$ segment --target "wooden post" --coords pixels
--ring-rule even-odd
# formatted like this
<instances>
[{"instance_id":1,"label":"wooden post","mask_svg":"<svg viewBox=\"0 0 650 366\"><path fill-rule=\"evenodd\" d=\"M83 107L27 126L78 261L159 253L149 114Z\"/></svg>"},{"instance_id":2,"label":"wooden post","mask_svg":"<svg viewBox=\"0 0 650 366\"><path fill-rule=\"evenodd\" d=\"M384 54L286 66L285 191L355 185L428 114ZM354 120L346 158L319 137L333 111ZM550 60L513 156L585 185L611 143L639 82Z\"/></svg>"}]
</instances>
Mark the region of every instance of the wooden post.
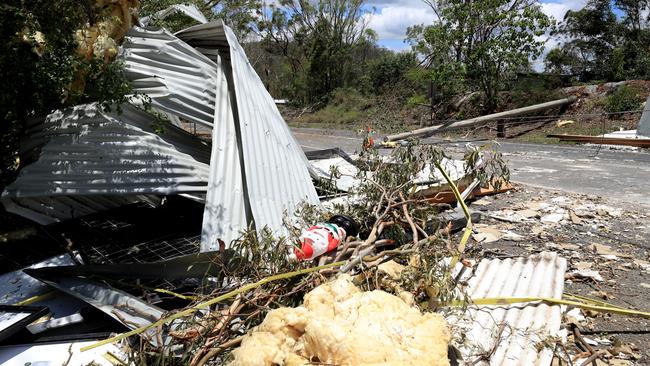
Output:
<instances>
[{"instance_id":1,"label":"wooden post","mask_svg":"<svg viewBox=\"0 0 650 366\"><path fill-rule=\"evenodd\" d=\"M498 122L497 120L497 137L500 138L504 138L506 135L506 128L505 123L503 120L499 120Z\"/></svg>"}]
</instances>

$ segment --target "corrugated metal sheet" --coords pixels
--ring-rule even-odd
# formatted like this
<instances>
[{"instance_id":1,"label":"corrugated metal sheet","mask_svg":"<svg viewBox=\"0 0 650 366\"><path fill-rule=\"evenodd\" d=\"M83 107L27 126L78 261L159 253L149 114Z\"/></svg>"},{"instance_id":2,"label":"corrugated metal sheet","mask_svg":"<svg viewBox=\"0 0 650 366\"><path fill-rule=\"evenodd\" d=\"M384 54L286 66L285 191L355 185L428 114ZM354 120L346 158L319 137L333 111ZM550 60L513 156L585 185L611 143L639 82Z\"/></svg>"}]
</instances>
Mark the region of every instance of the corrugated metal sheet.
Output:
<instances>
[{"instance_id":1,"label":"corrugated metal sheet","mask_svg":"<svg viewBox=\"0 0 650 366\"><path fill-rule=\"evenodd\" d=\"M218 250L218 238L228 243L237 237L240 231L247 228L249 221L246 216L241 163L236 129L226 76L216 50L206 50L207 57L184 42L162 29L146 29L135 27L129 31L122 55L126 62L127 74L137 92L147 94L151 99L154 107L185 119L212 128L212 145L209 186L203 219L202 240L202 251Z\"/></svg>"},{"instance_id":2,"label":"corrugated metal sheet","mask_svg":"<svg viewBox=\"0 0 650 366\"><path fill-rule=\"evenodd\" d=\"M212 150L209 181L203 217L203 222L201 240L201 252L219 250L218 239L223 240L228 246L232 240L237 238L240 232L248 227L250 219L246 212L246 199L243 181L243 167L241 161L240 150L233 113L232 102L225 73L218 55L213 55L219 67L216 81L216 93L214 121L214 127L212 131Z\"/></svg>"},{"instance_id":3,"label":"corrugated metal sheet","mask_svg":"<svg viewBox=\"0 0 650 366\"><path fill-rule=\"evenodd\" d=\"M553 344L546 346L544 342L553 336L557 336L561 325L561 307L538 303L521 303L503 306L492 306L470 307L460 317L452 316L446 317L455 332L463 335L464 341L458 346L467 365L479 359L481 355L497 346L489 361L479 361L476 365L550 365L553 355ZM553 252L544 252L525 258L482 260L468 282L467 295L473 299L503 297L547 297L560 299L563 293L564 277L567 265L566 260Z\"/></svg>"},{"instance_id":4,"label":"corrugated metal sheet","mask_svg":"<svg viewBox=\"0 0 650 366\"><path fill-rule=\"evenodd\" d=\"M188 133L168 124L157 124L154 117L129 105L124 106L124 113L118 116L98 111L96 106L78 106L71 111L54 113L43 123L36 123L32 128L25 155L35 158L35 162L23 168L17 180L8 187L3 197L16 212L43 221L50 215L62 220L71 211L91 213L94 198L109 198L102 207L124 202L110 202L110 197L159 194L182 194L194 197L207 194L202 239L203 250L214 250L218 239L229 242L252 223L258 230L268 226L276 235L284 235L283 216L285 212L293 212L301 201L320 204L309 171L310 165L231 30L219 21L181 31L178 37L186 37L191 46L163 30L134 27L128 34L122 55L126 62L127 74L137 92L150 96L154 108L189 121L212 127L213 148ZM193 38L193 34L204 38L207 42Z\"/></svg>"},{"instance_id":5,"label":"corrugated metal sheet","mask_svg":"<svg viewBox=\"0 0 650 366\"><path fill-rule=\"evenodd\" d=\"M85 352L81 352L81 348L94 344L96 340L90 341L61 342L53 343L35 343L20 345L4 345L0 346L0 364L3 365L70 365L86 365L113 366L120 363L113 361L114 359L121 360L122 364L128 364L128 358L116 345L112 344L105 345Z\"/></svg>"},{"instance_id":6,"label":"corrugated metal sheet","mask_svg":"<svg viewBox=\"0 0 650 366\"><path fill-rule=\"evenodd\" d=\"M277 234L285 234L282 224L283 212L292 212L299 203L305 201L318 205L319 201L308 170L309 163L299 145L295 140L262 82L251 65L232 31L220 21L216 21L192 27L177 33L176 36L204 52L217 49L224 60L224 67L234 93L234 117L240 140L244 170L244 189L255 225L259 229L266 225Z\"/></svg>"},{"instance_id":7,"label":"corrugated metal sheet","mask_svg":"<svg viewBox=\"0 0 650 366\"><path fill-rule=\"evenodd\" d=\"M195 49L163 29L154 28L148 29L137 27L133 27L127 34L120 56L125 60L125 70L135 92L147 95L151 100L154 107L182 118L211 127L214 121L216 84L218 68L215 63Z\"/></svg>"},{"instance_id":8,"label":"corrugated metal sheet","mask_svg":"<svg viewBox=\"0 0 650 366\"><path fill-rule=\"evenodd\" d=\"M83 301L91 305L131 329L135 329L147 326L161 318L166 313L161 309L137 297L103 283L93 281L80 276L57 275L50 272L43 272L38 269L24 269L25 273L60 291ZM164 333L159 334L157 329L149 329L144 332L144 337L151 343L156 346L167 344L169 340ZM161 337L162 343L157 337Z\"/></svg>"},{"instance_id":9,"label":"corrugated metal sheet","mask_svg":"<svg viewBox=\"0 0 650 366\"><path fill-rule=\"evenodd\" d=\"M122 115L104 112L97 104L89 104L55 112L44 121L33 125L24 148L27 157L36 158L34 162L22 168L16 180L4 190L2 200L7 209L40 222L47 223L94 212L142 199L139 195L161 195L178 193L201 194L207 191L210 151L209 145L179 128L167 125L160 131L153 117L137 108L127 105L122 106Z\"/></svg>"},{"instance_id":10,"label":"corrugated metal sheet","mask_svg":"<svg viewBox=\"0 0 650 366\"><path fill-rule=\"evenodd\" d=\"M157 20L164 19L169 16L177 13L181 13L195 20L200 23L207 23L208 21L202 12L198 8L195 4L176 4L164 9L157 12L152 15L140 18L140 23L144 26L148 25L152 20Z\"/></svg>"}]
</instances>

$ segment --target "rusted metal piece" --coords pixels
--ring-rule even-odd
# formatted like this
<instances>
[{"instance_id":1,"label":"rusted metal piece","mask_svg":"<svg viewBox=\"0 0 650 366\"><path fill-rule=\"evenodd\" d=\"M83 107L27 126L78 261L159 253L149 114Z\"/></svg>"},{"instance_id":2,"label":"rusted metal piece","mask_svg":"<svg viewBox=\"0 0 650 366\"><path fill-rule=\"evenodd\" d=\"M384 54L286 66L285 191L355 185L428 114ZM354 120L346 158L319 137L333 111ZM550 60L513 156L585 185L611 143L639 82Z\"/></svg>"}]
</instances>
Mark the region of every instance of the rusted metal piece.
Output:
<instances>
[{"instance_id":1,"label":"rusted metal piece","mask_svg":"<svg viewBox=\"0 0 650 366\"><path fill-rule=\"evenodd\" d=\"M619 145L646 148L650 147L650 138L618 138L597 136L581 135L548 134L547 138L557 138L561 141L576 142L599 144Z\"/></svg>"}]
</instances>

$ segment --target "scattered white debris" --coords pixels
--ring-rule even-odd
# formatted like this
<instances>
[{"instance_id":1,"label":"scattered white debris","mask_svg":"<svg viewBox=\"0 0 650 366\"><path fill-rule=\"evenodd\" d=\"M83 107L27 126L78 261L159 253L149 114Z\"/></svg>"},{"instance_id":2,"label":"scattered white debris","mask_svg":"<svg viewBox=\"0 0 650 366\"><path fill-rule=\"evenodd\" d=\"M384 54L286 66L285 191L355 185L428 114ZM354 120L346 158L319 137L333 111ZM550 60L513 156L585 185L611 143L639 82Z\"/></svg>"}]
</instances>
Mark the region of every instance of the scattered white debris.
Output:
<instances>
[{"instance_id":1,"label":"scattered white debris","mask_svg":"<svg viewBox=\"0 0 650 366\"><path fill-rule=\"evenodd\" d=\"M502 238L503 234L500 230L490 227L482 225L475 225L476 233L472 235L473 239L477 242L482 243L487 243L494 242Z\"/></svg>"},{"instance_id":2,"label":"scattered white debris","mask_svg":"<svg viewBox=\"0 0 650 366\"><path fill-rule=\"evenodd\" d=\"M580 324L584 322L586 318L583 314L581 309L579 308L573 308L565 314L565 316L567 320L567 322L576 324Z\"/></svg>"},{"instance_id":3,"label":"scattered white debris","mask_svg":"<svg viewBox=\"0 0 650 366\"><path fill-rule=\"evenodd\" d=\"M525 237L509 230L505 232L502 237L504 240L513 241L522 241L526 238Z\"/></svg>"},{"instance_id":4,"label":"scattered white debris","mask_svg":"<svg viewBox=\"0 0 650 366\"><path fill-rule=\"evenodd\" d=\"M551 214L545 215L541 217L541 221L547 223L558 223L564 219L564 214L562 213L553 213Z\"/></svg>"},{"instance_id":5,"label":"scattered white debris","mask_svg":"<svg viewBox=\"0 0 650 366\"><path fill-rule=\"evenodd\" d=\"M598 271L594 270L585 269L581 270L574 271L567 273L567 277L572 278L587 278L592 279L598 282L603 282L604 280L603 278Z\"/></svg>"}]
</instances>

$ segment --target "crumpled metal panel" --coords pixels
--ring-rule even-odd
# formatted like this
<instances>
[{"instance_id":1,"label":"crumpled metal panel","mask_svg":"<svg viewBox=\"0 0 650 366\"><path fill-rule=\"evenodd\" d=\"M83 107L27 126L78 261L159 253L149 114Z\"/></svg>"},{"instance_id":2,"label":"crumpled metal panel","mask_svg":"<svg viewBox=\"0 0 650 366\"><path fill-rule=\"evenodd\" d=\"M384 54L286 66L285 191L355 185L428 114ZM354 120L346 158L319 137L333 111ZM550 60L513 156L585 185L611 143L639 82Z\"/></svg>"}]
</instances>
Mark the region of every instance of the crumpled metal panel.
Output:
<instances>
[{"instance_id":1,"label":"crumpled metal panel","mask_svg":"<svg viewBox=\"0 0 650 366\"><path fill-rule=\"evenodd\" d=\"M150 98L153 106L161 110L190 121L211 127L214 121L215 113L215 94L217 90L216 82L219 69L215 63L195 49L163 29L133 27L127 34L120 55L125 62L126 76L131 82L134 91L140 94L145 94Z\"/></svg>"},{"instance_id":2,"label":"crumpled metal panel","mask_svg":"<svg viewBox=\"0 0 650 366\"><path fill-rule=\"evenodd\" d=\"M104 112L97 104L90 104L52 113L46 120L31 127L25 147L27 155L37 160L22 168L17 179L6 188L2 195L2 201L9 210L44 223L51 223L37 218L50 216L52 222L114 207L141 199L140 195L199 194L207 192L209 165L209 145L177 127L166 125L163 131L158 131L155 119L150 115L130 105L122 105L122 115Z\"/></svg>"},{"instance_id":3,"label":"crumpled metal panel","mask_svg":"<svg viewBox=\"0 0 650 366\"><path fill-rule=\"evenodd\" d=\"M243 166L233 113L232 102L225 73L218 55L213 55L218 65L218 72L215 80L216 90L214 121L214 126L212 130L212 151L210 169L210 175L203 217L201 240L201 252L220 250L218 239L222 239L227 246L247 228L250 220L246 211L246 199L243 181Z\"/></svg>"},{"instance_id":4,"label":"crumpled metal panel","mask_svg":"<svg viewBox=\"0 0 650 366\"><path fill-rule=\"evenodd\" d=\"M284 212L292 213L300 202L320 204L308 168L309 164L304 153L294 138L261 80L250 63L232 30L219 21L216 21L192 27L176 33L177 37L198 48L204 52L216 49L226 62L225 69L231 83L234 100L235 123L240 139L244 172L244 190L256 228L268 227L277 235L285 234L282 221Z\"/></svg>"},{"instance_id":5,"label":"crumpled metal panel","mask_svg":"<svg viewBox=\"0 0 650 366\"><path fill-rule=\"evenodd\" d=\"M131 80L135 91L146 95L151 99L153 107L193 122L212 128L212 145L209 186L207 193L202 233L202 251L218 250L218 238L228 243L237 238L240 232L248 227L242 177L242 166L227 79L217 51L213 50L207 57L184 42L162 29L147 29L135 27L128 32L122 55L126 63L127 76Z\"/></svg>"},{"instance_id":6,"label":"crumpled metal panel","mask_svg":"<svg viewBox=\"0 0 650 366\"><path fill-rule=\"evenodd\" d=\"M143 26L147 26L151 20L155 20L164 19L169 16L177 13L181 13L195 20L200 23L207 23L208 21L204 15L198 8L195 4L175 4L157 12L152 15L140 18L140 22Z\"/></svg>"},{"instance_id":7,"label":"crumpled metal panel","mask_svg":"<svg viewBox=\"0 0 650 366\"><path fill-rule=\"evenodd\" d=\"M561 310L559 305L552 306L542 303L520 303L509 305L470 307L460 316L447 316L448 321L456 333L464 335L464 342L458 346L465 362L469 365L497 346L488 361L480 361L475 365L550 365L553 357L553 345L544 346L544 341L559 334L561 323ZM561 299L564 286L564 277L567 266L566 260L554 252L543 252L526 258L484 259L478 265L473 276L468 280L467 295L471 299L510 297L544 297Z\"/></svg>"},{"instance_id":8,"label":"crumpled metal panel","mask_svg":"<svg viewBox=\"0 0 650 366\"><path fill-rule=\"evenodd\" d=\"M130 329L135 329L148 326L162 318L165 313L162 309L147 303L139 298L105 284L93 281L83 277L74 276L58 275L48 272L41 272L41 269L24 269L25 273L54 288L87 303L123 324ZM147 329L143 334L153 345L158 346L168 344L169 340L163 333L159 334L157 329Z\"/></svg>"}]
</instances>

